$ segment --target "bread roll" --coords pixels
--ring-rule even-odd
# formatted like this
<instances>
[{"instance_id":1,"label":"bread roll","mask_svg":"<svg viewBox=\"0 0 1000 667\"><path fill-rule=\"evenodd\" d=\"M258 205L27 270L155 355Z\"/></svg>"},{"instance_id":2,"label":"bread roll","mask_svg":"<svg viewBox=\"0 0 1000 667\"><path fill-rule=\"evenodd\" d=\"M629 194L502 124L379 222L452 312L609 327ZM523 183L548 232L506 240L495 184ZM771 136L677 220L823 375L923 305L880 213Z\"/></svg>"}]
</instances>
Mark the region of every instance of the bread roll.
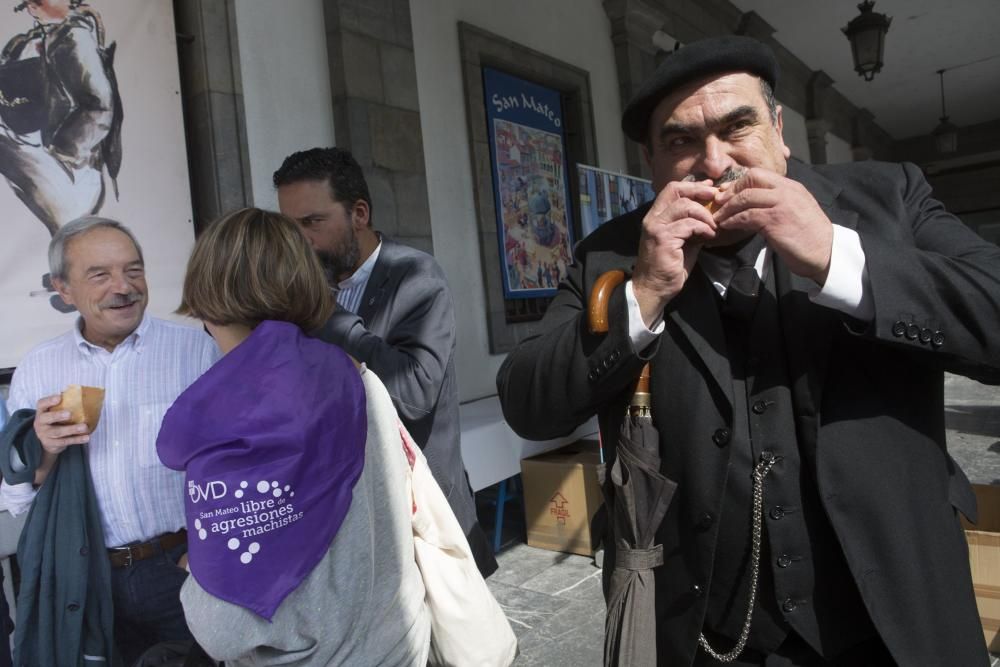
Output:
<instances>
[{"instance_id":1,"label":"bread roll","mask_svg":"<svg viewBox=\"0 0 1000 667\"><path fill-rule=\"evenodd\" d=\"M103 388L75 385L69 385L66 390L62 392L60 404L56 406L54 410L67 410L71 413L68 423L87 423L88 433L92 433L97 427L102 407L105 392Z\"/></svg>"}]
</instances>

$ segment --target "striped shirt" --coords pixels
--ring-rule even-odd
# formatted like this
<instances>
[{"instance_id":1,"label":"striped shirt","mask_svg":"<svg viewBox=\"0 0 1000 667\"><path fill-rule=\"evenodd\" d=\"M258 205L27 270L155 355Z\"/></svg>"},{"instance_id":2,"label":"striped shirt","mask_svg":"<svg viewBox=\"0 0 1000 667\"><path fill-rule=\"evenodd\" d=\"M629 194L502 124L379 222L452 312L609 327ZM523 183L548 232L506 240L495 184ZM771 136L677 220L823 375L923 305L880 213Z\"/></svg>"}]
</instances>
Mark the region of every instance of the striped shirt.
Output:
<instances>
[{"instance_id":1,"label":"striped shirt","mask_svg":"<svg viewBox=\"0 0 1000 667\"><path fill-rule=\"evenodd\" d=\"M349 277L338 284L336 296L337 303L346 310L352 313L357 314L365 290L375 264L379 255L382 243L380 239L378 246L359 268Z\"/></svg>"},{"instance_id":2,"label":"striped shirt","mask_svg":"<svg viewBox=\"0 0 1000 667\"><path fill-rule=\"evenodd\" d=\"M39 399L62 392L71 383L105 388L105 397L99 423L86 446L107 547L115 547L175 531L185 526L183 473L167 469L158 459L155 443L163 416L176 397L214 363L220 353L210 337L196 329L146 316L130 336L110 352L85 340L79 329L80 319L72 331L33 348L17 367L10 387L9 410L34 409ZM14 513L25 510L35 495L30 484L8 486L4 482L0 495Z\"/></svg>"}]
</instances>

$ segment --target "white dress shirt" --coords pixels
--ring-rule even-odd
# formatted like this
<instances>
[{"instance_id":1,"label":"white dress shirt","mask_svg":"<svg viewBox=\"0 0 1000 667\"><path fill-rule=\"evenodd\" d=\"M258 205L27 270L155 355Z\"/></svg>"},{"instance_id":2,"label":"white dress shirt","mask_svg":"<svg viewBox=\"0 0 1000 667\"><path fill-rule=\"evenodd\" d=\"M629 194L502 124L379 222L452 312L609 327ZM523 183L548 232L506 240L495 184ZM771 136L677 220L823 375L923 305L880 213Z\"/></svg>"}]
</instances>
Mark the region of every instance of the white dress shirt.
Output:
<instances>
[{"instance_id":1,"label":"white dress shirt","mask_svg":"<svg viewBox=\"0 0 1000 667\"><path fill-rule=\"evenodd\" d=\"M337 303L346 310L357 315L361 300L375 264L378 258L382 244L380 240L376 248L361 266L349 277L338 284L336 295Z\"/></svg>"},{"instance_id":2,"label":"white dress shirt","mask_svg":"<svg viewBox=\"0 0 1000 667\"><path fill-rule=\"evenodd\" d=\"M61 393L70 383L105 388L105 396L99 423L86 447L107 547L115 547L175 531L185 526L183 473L167 469L158 459L155 444L163 416L176 397L214 363L220 354L212 338L196 329L146 316L134 332L111 352L85 341L80 331L80 319L72 331L37 346L18 365L10 386L9 407L11 413L22 408L34 409L40 398ZM0 495L14 515L27 510L36 493L31 484L10 485L2 484Z\"/></svg>"},{"instance_id":3,"label":"white dress shirt","mask_svg":"<svg viewBox=\"0 0 1000 667\"><path fill-rule=\"evenodd\" d=\"M814 303L840 311L862 321L871 321L874 315L865 255L857 231L834 224L830 267L826 282L822 287L816 284L808 292L809 297ZM630 280L626 285L626 298L628 310L629 334L635 350L643 350L665 329L661 313L648 329L645 324ZM698 263L720 295L724 297L735 268L727 259L700 252ZM762 281L766 280L772 252L766 245L757 258L755 268Z\"/></svg>"}]
</instances>

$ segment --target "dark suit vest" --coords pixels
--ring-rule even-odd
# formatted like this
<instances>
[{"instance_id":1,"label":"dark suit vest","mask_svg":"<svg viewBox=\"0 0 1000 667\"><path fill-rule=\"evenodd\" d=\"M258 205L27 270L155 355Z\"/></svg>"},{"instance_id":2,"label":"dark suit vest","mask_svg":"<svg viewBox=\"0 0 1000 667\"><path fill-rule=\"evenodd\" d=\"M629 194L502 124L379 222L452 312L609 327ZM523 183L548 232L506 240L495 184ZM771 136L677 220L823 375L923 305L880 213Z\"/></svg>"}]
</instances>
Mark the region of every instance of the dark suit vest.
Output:
<instances>
[{"instance_id":1,"label":"dark suit vest","mask_svg":"<svg viewBox=\"0 0 1000 667\"><path fill-rule=\"evenodd\" d=\"M748 646L762 653L771 653L793 629L825 658L832 658L875 633L832 528L820 502L816 487L813 461L802 459L793 421L793 406L772 263L753 317L749 322L722 315L733 381L734 413L729 471L726 485L705 623L712 647L721 652L731 649L743 626L750 592L753 491L753 469L763 456L775 456L778 460L764 479L764 509L758 592Z\"/></svg>"}]
</instances>

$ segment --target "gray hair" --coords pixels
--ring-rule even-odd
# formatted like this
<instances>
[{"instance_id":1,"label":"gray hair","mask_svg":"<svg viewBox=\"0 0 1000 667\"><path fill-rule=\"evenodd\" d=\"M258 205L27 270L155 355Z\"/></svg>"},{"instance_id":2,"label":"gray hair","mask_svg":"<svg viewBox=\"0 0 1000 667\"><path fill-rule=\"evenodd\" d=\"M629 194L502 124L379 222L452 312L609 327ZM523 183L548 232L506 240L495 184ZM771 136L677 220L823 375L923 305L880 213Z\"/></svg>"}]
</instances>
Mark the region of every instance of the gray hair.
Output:
<instances>
[{"instance_id":1,"label":"gray hair","mask_svg":"<svg viewBox=\"0 0 1000 667\"><path fill-rule=\"evenodd\" d=\"M771 121L773 126L777 126L777 104L772 86L764 79L760 78L760 86L762 95L769 112Z\"/></svg>"},{"instance_id":2,"label":"gray hair","mask_svg":"<svg viewBox=\"0 0 1000 667\"><path fill-rule=\"evenodd\" d=\"M61 226L51 239L48 250L49 271L52 279L66 280L67 267L66 250L69 241L99 227L114 229L124 233L132 242L138 253L140 261L144 262L142 249L134 234L124 225L118 221L97 216L83 216Z\"/></svg>"}]
</instances>

